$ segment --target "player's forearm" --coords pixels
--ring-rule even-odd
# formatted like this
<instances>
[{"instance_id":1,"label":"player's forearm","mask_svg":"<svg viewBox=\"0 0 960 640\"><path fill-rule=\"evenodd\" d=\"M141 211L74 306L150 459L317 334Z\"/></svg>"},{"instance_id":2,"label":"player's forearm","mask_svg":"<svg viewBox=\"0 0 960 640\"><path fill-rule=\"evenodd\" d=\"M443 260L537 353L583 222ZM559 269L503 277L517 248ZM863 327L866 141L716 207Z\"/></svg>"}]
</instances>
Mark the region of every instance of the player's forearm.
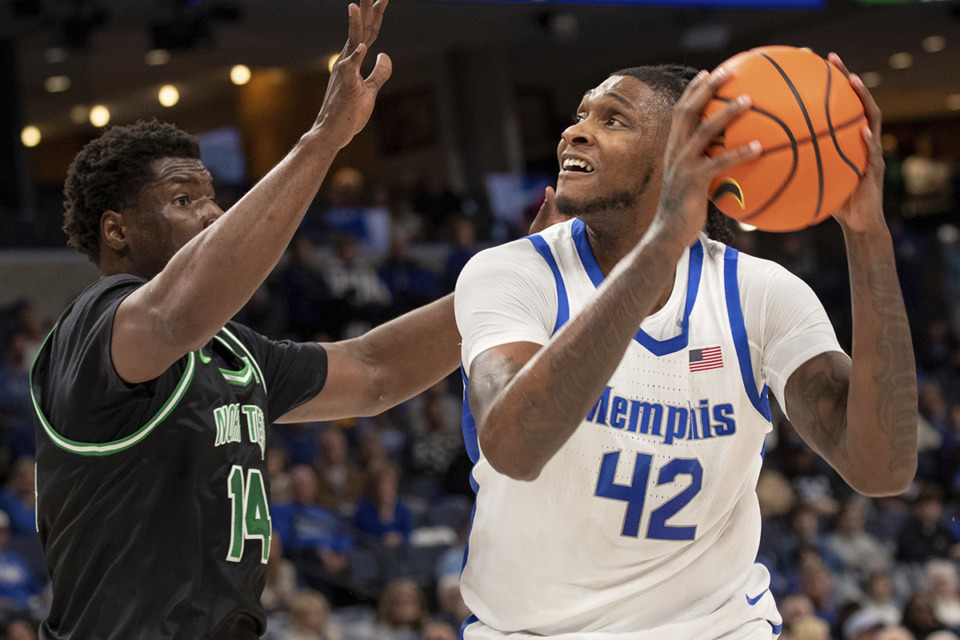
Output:
<instances>
[{"instance_id":1,"label":"player's forearm","mask_svg":"<svg viewBox=\"0 0 960 640\"><path fill-rule=\"evenodd\" d=\"M864 492L878 494L901 493L912 481L917 465L917 379L910 332L895 265L892 241L886 227L880 226L869 233L844 230L850 272L853 315L853 351L847 407L846 431L844 441L852 477L858 478Z\"/></svg>"},{"instance_id":2,"label":"player's forearm","mask_svg":"<svg viewBox=\"0 0 960 640\"><path fill-rule=\"evenodd\" d=\"M187 351L201 347L246 303L279 261L327 172L339 148L336 142L324 140L323 130L314 130L304 136L295 148L235 205L214 224L183 247L149 285L151 298L159 305L168 339Z\"/></svg>"},{"instance_id":3,"label":"player's forearm","mask_svg":"<svg viewBox=\"0 0 960 640\"><path fill-rule=\"evenodd\" d=\"M677 247L648 238L613 270L590 305L574 318L512 377L486 411L479 416L480 442L486 457L497 470L516 479L531 480L536 478L550 459L571 436L600 395L622 359L641 322L655 307L662 294L670 288L680 254ZM471 379L471 385L499 385L499 381ZM503 363L490 371L507 371L509 363Z\"/></svg>"},{"instance_id":4,"label":"player's forearm","mask_svg":"<svg viewBox=\"0 0 960 640\"><path fill-rule=\"evenodd\" d=\"M371 369L370 391L367 395L367 405L360 410L359 415L376 415L422 392L447 376L458 368L460 355L460 337L454 313L453 293L439 300L407 313L370 331L359 338L359 349Z\"/></svg>"}]
</instances>

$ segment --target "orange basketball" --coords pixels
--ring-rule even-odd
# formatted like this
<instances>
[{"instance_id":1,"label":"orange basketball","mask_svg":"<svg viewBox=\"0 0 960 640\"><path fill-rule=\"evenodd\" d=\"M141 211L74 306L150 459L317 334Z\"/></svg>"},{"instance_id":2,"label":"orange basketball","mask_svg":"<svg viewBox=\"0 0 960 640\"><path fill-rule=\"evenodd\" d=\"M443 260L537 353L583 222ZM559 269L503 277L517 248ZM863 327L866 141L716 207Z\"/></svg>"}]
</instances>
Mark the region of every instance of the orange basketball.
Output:
<instances>
[{"instance_id":1,"label":"orange basketball","mask_svg":"<svg viewBox=\"0 0 960 640\"><path fill-rule=\"evenodd\" d=\"M710 187L711 199L727 216L762 230L782 232L797 230L819 223L839 208L853 192L866 165L866 149L860 130L866 121L862 103L844 75L828 61L809 50L785 46L767 46L740 53L721 64L730 72L730 78L719 90L704 112L706 116L722 108L724 104L745 93L751 97L753 106L728 127L707 152L711 155L759 140L763 149L761 156L726 170L715 178Z\"/></svg>"}]
</instances>

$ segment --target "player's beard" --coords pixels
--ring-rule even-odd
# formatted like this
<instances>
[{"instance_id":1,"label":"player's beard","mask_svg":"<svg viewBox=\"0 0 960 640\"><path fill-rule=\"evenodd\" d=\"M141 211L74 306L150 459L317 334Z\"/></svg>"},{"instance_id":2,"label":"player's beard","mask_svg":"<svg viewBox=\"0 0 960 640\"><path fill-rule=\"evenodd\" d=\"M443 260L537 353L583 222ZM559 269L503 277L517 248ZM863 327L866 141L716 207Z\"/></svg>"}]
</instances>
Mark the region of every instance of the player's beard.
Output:
<instances>
[{"instance_id":1,"label":"player's beard","mask_svg":"<svg viewBox=\"0 0 960 640\"><path fill-rule=\"evenodd\" d=\"M557 195L555 202L557 211L562 214L569 217L584 217L596 212L626 210L632 208L638 199L638 194L624 191L583 201L578 201L566 196Z\"/></svg>"},{"instance_id":2,"label":"player's beard","mask_svg":"<svg viewBox=\"0 0 960 640\"><path fill-rule=\"evenodd\" d=\"M596 213L621 211L633 209L648 187L653 175L652 167L647 167L637 189L633 191L624 190L586 200L575 200L565 195L557 194L555 204L558 212L566 216L582 218Z\"/></svg>"}]
</instances>

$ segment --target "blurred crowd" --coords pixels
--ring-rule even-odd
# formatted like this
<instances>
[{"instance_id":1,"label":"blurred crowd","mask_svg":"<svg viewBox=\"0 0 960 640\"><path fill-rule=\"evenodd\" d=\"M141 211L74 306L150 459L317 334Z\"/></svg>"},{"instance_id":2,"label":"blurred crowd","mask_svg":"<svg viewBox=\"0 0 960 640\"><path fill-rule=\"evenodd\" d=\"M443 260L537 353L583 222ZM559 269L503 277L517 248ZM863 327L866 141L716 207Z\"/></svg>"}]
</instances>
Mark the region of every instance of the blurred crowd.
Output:
<instances>
[{"instance_id":1,"label":"blurred crowd","mask_svg":"<svg viewBox=\"0 0 960 640\"><path fill-rule=\"evenodd\" d=\"M870 499L856 495L797 435L777 406L758 490L765 525L758 560L768 567L784 620L784 640L944 640L960 638L960 367L960 232L954 168L934 156L932 141L920 140L911 156L888 155L887 211L915 342L920 390L920 467L914 486L901 497ZM264 602L269 618L268 640L454 640L468 612L459 593L459 578L472 509L470 466L460 429L462 382L455 375L384 415L331 422L273 425L268 448L273 533ZM436 181L401 199L383 188L366 186L360 173L348 168L335 173L326 202L311 209L282 262L237 318L268 337L299 340L336 340L359 335L371 327L452 291L463 264L487 243L476 206ZM21 300L0 311L0 627L9 639L33 639L48 602L47 575L34 524L34 452L28 368L54 318L41 317L33 300ZM824 303L845 348L850 348L849 290L839 230L831 223L793 234L735 233L738 249L776 259L811 285ZM512 233L520 235L532 212L524 212Z\"/></svg>"}]
</instances>

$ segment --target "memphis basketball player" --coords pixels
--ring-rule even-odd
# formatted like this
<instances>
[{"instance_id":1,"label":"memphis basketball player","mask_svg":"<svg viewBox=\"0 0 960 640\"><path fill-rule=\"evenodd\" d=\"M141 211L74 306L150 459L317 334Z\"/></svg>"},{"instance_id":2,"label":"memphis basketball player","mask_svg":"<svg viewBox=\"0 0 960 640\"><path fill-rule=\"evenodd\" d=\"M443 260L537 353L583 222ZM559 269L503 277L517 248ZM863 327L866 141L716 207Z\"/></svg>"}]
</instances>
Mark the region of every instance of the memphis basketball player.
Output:
<instances>
[{"instance_id":1,"label":"memphis basketball player","mask_svg":"<svg viewBox=\"0 0 960 640\"><path fill-rule=\"evenodd\" d=\"M769 391L782 401L785 382L794 369L816 354L841 349L820 302L805 284L777 264L744 255L703 235L681 256L667 304L644 319L620 363L587 416L532 482L515 480L494 470L480 448L469 405L465 401L464 434L475 465L472 476L477 500L462 577L463 598L474 615L463 625L463 638L477 640L546 636L584 640L690 638L769 638L778 636L782 622L769 589L769 573L756 560L761 520L755 489L770 423ZM463 271L456 292L457 319L463 338L462 355L469 395L471 365L478 354L503 344L527 342L543 345L595 297L605 278L591 250L584 222L574 219L536 235L482 252Z\"/></svg>"}]
</instances>

